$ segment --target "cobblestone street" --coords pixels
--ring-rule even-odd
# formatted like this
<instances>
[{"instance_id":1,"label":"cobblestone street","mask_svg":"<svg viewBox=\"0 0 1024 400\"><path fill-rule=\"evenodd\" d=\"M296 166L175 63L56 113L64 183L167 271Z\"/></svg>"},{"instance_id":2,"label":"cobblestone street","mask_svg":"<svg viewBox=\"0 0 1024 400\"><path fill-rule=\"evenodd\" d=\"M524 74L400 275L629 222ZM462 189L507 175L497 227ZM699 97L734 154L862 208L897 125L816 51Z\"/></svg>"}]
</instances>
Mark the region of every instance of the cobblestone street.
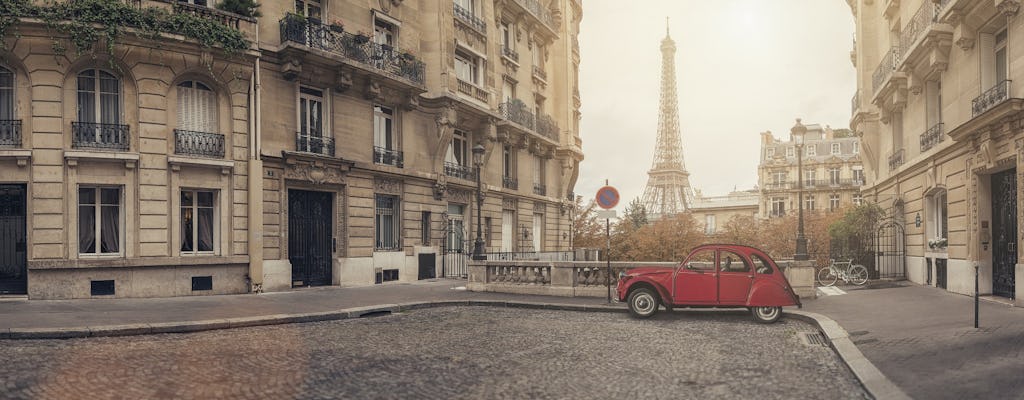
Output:
<instances>
[{"instance_id":1,"label":"cobblestone street","mask_svg":"<svg viewBox=\"0 0 1024 400\"><path fill-rule=\"evenodd\" d=\"M846 367L829 347L804 345L796 334L815 330L811 325L787 318L774 325L755 324L746 313L663 313L651 321L635 321L623 313L591 313L482 307L443 307L364 319L189 333L130 337L0 342L0 388L8 398L70 399L75 398L652 398L864 398L865 394Z\"/></svg>"}]
</instances>

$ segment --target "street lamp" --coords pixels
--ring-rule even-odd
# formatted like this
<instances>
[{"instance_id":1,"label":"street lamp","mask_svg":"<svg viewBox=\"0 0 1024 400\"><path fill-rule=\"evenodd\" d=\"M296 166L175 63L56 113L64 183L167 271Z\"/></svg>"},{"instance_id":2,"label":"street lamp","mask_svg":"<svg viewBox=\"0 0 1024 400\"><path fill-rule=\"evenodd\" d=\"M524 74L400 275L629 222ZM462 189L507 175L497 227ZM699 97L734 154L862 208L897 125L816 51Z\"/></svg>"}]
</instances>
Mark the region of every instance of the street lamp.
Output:
<instances>
[{"instance_id":1,"label":"street lamp","mask_svg":"<svg viewBox=\"0 0 1024 400\"><path fill-rule=\"evenodd\" d=\"M472 149L473 164L476 168L477 194L476 198L477 202L477 217L476 238L474 243L473 260L481 260L485 259L484 252L484 242L482 236L481 219L482 221L482 204L483 200L482 183L481 177L482 173L483 159L485 149L481 144L477 144Z\"/></svg>"},{"instance_id":2,"label":"street lamp","mask_svg":"<svg viewBox=\"0 0 1024 400\"><path fill-rule=\"evenodd\" d=\"M794 260L799 261L805 261L809 259L807 252L807 240L804 233L803 206L803 190L802 159L805 137L807 129L801 122L801 119L797 118L796 123L791 129L791 139L795 142L797 151L798 161L798 172L797 176L798 184L798 231L796 241L796 250L794 256Z\"/></svg>"}]
</instances>

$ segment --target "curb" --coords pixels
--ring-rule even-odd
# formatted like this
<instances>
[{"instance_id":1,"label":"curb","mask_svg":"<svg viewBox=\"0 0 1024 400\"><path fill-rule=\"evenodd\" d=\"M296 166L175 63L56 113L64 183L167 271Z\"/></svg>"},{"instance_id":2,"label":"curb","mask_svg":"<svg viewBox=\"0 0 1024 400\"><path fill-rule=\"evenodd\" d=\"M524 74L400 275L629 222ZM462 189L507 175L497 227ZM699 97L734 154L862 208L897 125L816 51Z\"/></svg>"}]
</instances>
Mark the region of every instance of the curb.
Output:
<instances>
[{"instance_id":1,"label":"curb","mask_svg":"<svg viewBox=\"0 0 1024 400\"><path fill-rule=\"evenodd\" d=\"M869 361L850 339L848 333L834 320L826 316L817 313L793 310L787 310L785 313L799 320L817 325L829 340L830 345L849 368L867 391L876 399L911 399L907 394L884 375L874 364Z\"/></svg>"}]
</instances>

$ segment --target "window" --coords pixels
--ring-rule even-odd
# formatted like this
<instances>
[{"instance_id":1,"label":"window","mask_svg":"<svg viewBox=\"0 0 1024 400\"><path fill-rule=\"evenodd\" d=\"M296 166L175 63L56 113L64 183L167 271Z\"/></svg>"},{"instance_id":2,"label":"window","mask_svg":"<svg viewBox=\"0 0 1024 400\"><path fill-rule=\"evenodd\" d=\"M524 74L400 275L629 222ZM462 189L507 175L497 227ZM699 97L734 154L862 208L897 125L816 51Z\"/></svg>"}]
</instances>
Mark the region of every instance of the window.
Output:
<instances>
[{"instance_id":1,"label":"window","mask_svg":"<svg viewBox=\"0 0 1024 400\"><path fill-rule=\"evenodd\" d=\"M454 0L454 4L469 12L474 15L476 14L475 1L473 0Z\"/></svg>"},{"instance_id":2,"label":"window","mask_svg":"<svg viewBox=\"0 0 1024 400\"><path fill-rule=\"evenodd\" d=\"M816 171L812 170L808 171L804 171L804 186L814 186L816 178Z\"/></svg>"},{"instance_id":3,"label":"window","mask_svg":"<svg viewBox=\"0 0 1024 400\"><path fill-rule=\"evenodd\" d=\"M1007 79L1007 29L1004 27L994 35L995 39L994 55L995 61L995 83L997 84L1002 82Z\"/></svg>"},{"instance_id":4,"label":"window","mask_svg":"<svg viewBox=\"0 0 1024 400\"><path fill-rule=\"evenodd\" d=\"M545 50L543 46L539 44L535 44L534 50L532 54L532 64L537 67L543 70L544 63L543 59Z\"/></svg>"},{"instance_id":5,"label":"window","mask_svg":"<svg viewBox=\"0 0 1024 400\"><path fill-rule=\"evenodd\" d=\"M445 162L452 163L464 167L469 165L468 140L464 131L455 130L452 141L447 152Z\"/></svg>"},{"instance_id":6,"label":"window","mask_svg":"<svg viewBox=\"0 0 1024 400\"><path fill-rule=\"evenodd\" d=\"M716 223L716 216L713 214L705 214L705 234L710 235L714 234L716 230L715 221Z\"/></svg>"},{"instance_id":7,"label":"window","mask_svg":"<svg viewBox=\"0 0 1024 400\"><path fill-rule=\"evenodd\" d=\"M771 212L771 216L779 217L785 215L785 198L781 197L773 197L771 204L772 209Z\"/></svg>"},{"instance_id":8,"label":"window","mask_svg":"<svg viewBox=\"0 0 1024 400\"><path fill-rule=\"evenodd\" d=\"M859 193L857 193L853 195L853 199L852 200L854 205L858 206L862 205L863 201L863 196Z\"/></svg>"},{"instance_id":9,"label":"window","mask_svg":"<svg viewBox=\"0 0 1024 400\"><path fill-rule=\"evenodd\" d=\"M538 185L543 185L547 179L545 179L546 173L546 161L543 157L539 156L534 156L534 183Z\"/></svg>"},{"instance_id":10,"label":"window","mask_svg":"<svg viewBox=\"0 0 1024 400\"><path fill-rule=\"evenodd\" d=\"M533 249L538 252L543 251L544 213L534 213L533 224Z\"/></svg>"},{"instance_id":11,"label":"window","mask_svg":"<svg viewBox=\"0 0 1024 400\"><path fill-rule=\"evenodd\" d=\"M863 185L864 181L863 170L863 166L853 166L852 169L852 177L854 185Z\"/></svg>"},{"instance_id":12,"label":"window","mask_svg":"<svg viewBox=\"0 0 1024 400\"><path fill-rule=\"evenodd\" d=\"M858 141L854 141L853 143L852 141L853 146L853 150L852 153L855 154L859 154L859 143Z\"/></svg>"},{"instance_id":13,"label":"window","mask_svg":"<svg viewBox=\"0 0 1024 400\"><path fill-rule=\"evenodd\" d=\"M393 109L379 105L374 105L374 146L386 150L396 150L393 119L394 121L394 113Z\"/></svg>"},{"instance_id":14,"label":"window","mask_svg":"<svg viewBox=\"0 0 1024 400\"><path fill-rule=\"evenodd\" d=\"M80 73L77 78L78 110L78 122L109 124L120 124L120 95L121 87L120 80L108 72L96 69L89 69Z\"/></svg>"},{"instance_id":15,"label":"window","mask_svg":"<svg viewBox=\"0 0 1024 400\"><path fill-rule=\"evenodd\" d=\"M421 211L421 244L424 246L429 246L431 242L431 211Z\"/></svg>"},{"instance_id":16,"label":"window","mask_svg":"<svg viewBox=\"0 0 1024 400\"><path fill-rule=\"evenodd\" d=\"M754 265L756 271L760 274L772 274L773 270L770 263L756 254L753 254L751 258L752 258Z\"/></svg>"},{"instance_id":17,"label":"window","mask_svg":"<svg viewBox=\"0 0 1024 400\"><path fill-rule=\"evenodd\" d=\"M15 88L14 75L12 71L0 66L0 120L11 120L15 119Z\"/></svg>"},{"instance_id":18,"label":"window","mask_svg":"<svg viewBox=\"0 0 1024 400\"><path fill-rule=\"evenodd\" d=\"M502 21L499 26L502 49L504 55L511 57L515 59L516 57L512 55L515 53L515 40L514 33L515 35L514 27L510 23Z\"/></svg>"},{"instance_id":19,"label":"window","mask_svg":"<svg viewBox=\"0 0 1024 400\"><path fill-rule=\"evenodd\" d=\"M938 238L948 238L948 232L947 193L944 189L928 196L927 200L927 204L929 208L929 214L927 235L926 240L930 240Z\"/></svg>"},{"instance_id":20,"label":"window","mask_svg":"<svg viewBox=\"0 0 1024 400\"><path fill-rule=\"evenodd\" d=\"M216 96L210 87L200 82L192 81L186 81L179 84L177 88L178 125L180 129L188 131L212 133L217 132L217 107Z\"/></svg>"},{"instance_id":21,"label":"window","mask_svg":"<svg viewBox=\"0 0 1024 400\"><path fill-rule=\"evenodd\" d=\"M455 57L455 67L458 80L476 85L479 85L480 58L469 54L460 50L456 50Z\"/></svg>"},{"instance_id":22,"label":"window","mask_svg":"<svg viewBox=\"0 0 1024 400\"><path fill-rule=\"evenodd\" d=\"M839 167L831 167L829 169L830 185L840 185L841 170Z\"/></svg>"},{"instance_id":23,"label":"window","mask_svg":"<svg viewBox=\"0 0 1024 400\"><path fill-rule=\"evenodd\" d=\"M840 206L840 195L838 194L830 194L829 199L829 210L832 211L838 210Z\"/></svg>"},{"instance_id":24,"label":"window","mask_svg":"<svg viewBox=\"0 0 1024 400\"><path fill-rule=\"evenodd\" d=\"M80 187L78 192L79 202L79 220L78 224L79 254L119 254L121 250L121 227L122 223L121 210L121 188L112 187Z\"/></svg>"},{"instance_id":25,"label":"window","mask_svg":"<svg viewBox=\"0 0 1024 400\"><path fill-rule=\"evenodd\" d=\"M324 104L323 91L317 89L306 87L300 87L299 92L299 128L300 126L299 139L297 142L297 150L301 151L317 153L325 153L325 144L328 144L327 148L333 148L328 141L323 138L323 134L325 130L323 118L324 113L323 108Z\"/></svg>"},{"instance_id":26,"label":"window","mask_svg":"<svg viewBox=\"0 0 1024 400\"><path fill-rule=\"evenodd\" d=\"M322 10L321 1L317 0L295 0L295 12L298 14L308 18L320 19L322 15Z\"/></svg>"},{"instance_id":27,"label":"window","mask_svg":"<svg viewBox=\"0 0 1024 400\"><path fill-rule=\"evenodd\" d=\"M465 243L464 216L465 205L457 204L448 204L448 230L446 246L446 250L463 250Z\"/></svg>"},{"instance_id":28,"label":"window","mask_svg":"<svg viewBox=\"0 0 1024 400\"><path fill-rule=\"evenodd\" d=\"M515 210L509 209L502 210L501 243L501 252L510 252L514 251L515 235Z\"/></svg>"},{"instance_id":29,"label":"window","mask_svg":"<svg viewBox=\"0 0 1024 400\"><path fill-rule=\"evenodd\" d=\"M704 271L713 271L716 269L715 258L715 251L710 249L705 249L692 254L687 261L686 269Z\"/></svg>"},{"instance_id":30,"label":"window","mask_svg":"<svg viewBox=\"0 0 1024 400\"><path fill-rule=\"evenodd\" d=\"M768 148L766 151L766 156L767 158L771 158L775 156L775 148Z\"/></svg>"},{"instance_id":31,"label":"window","mask_svg":"<svg viewBox=\"0 0 1024 400\"><path fill-rule=\"evenodd\" d=\"M805 200L805 209L811 211L815 210L815 199L813 195L808 195L808 196Z\"/></svg>"},{"instance_id":32,"label":"window","mask_svg":"<svg viewBox=\"0 0 1024 400\"><path fill-rule=\"evenodd\" d=\"M786 157L790 158L795 157L795 152L793 147L787 147L786 150Z\"/></svg>"},{"instance_id":33,"label":"window","mask_svg":"<svg viewBox=\"0 0 1024 400\"><path fill-rule=\"evenodd\" d=\"M837 155L841 154L841 150L840 149L841 147L839 143L832 143L831 146L831 154L833 155Z\"/></svg>"},{"instance_id":34,"label":"window","mask_svg":"<svg viewBox=\"0 0 1024 400\"><path fill-rule=\"evenodd\" d=\"M390 50L389 48L394 46L395 42L396 32L395 26L379 19L375 19L374 24L374 31L373 42L379 45L386 46L384 50Z\"/></svg>"},{"instance_id":35,"label":"window","mask_svg":"<svg viewBox=\"0 0 1024 400\"><path fill-rule=\"evenodd\" d=\"M805 156L815 156L816 154L816 146L814 145L806 145L805 148Z\"/></svg>"},{"instance_id":36,"label":"window","mask_svg":"<svg viewBox=\"0 0 1024 400\"><path fill-rule=\"evenodd\" d=\"M502 86L502 98L503 102L507 103L511 102L511 100L516 98L515 93L515 84L509 80L505 79Z\"/></svg>"},{"instance_id":37,"label":"window","mask_svg":"<svg viewBox=\"0 0 1024 400\"><path fill-rule=\"evenodd\" d=\"M375 197L376 206L375 219L375 250L401 250L399 223L400 217L399 200L397 196L376 194Z\"/></svg>"},{"instance_id":38,"label":"window","mask_svg":"<svg viewBox=\"0 0 1024 400\"><path fill-rule=\"evenodd\" d=\"M180 194L181 254L213 253L215 244L215 227L216 223L215 214L215 193L211 191L204 191L182 190Z\"/></svg>"},{"instance_id":39,"label":"window","mask_svg":"<svg viewBox=\"0 0 1024 400\"><path fill-rule=\"evenodd\" d=\"M786 181L786 175L787 175L785 171L777 171L773 173L774 181L772 181L776 184L784 184Z\"/></svg>"},{"instance_id":40,"label":"window","mask_svg":"<svg viewBox=\"0 0 1024 400\"><path fill-rule=\"evenodd\" d=\"M488 248L492 247L492 217L484 217L484 225L482 234L485 245Z\"/></svg>"},{"instance_id":41,"label":"window","mask_svg":"<svg viewBox=\"0 0 1024 400\"><path fill-rule=\"evenodd\" d=\"M722 272L750 272L750 266L743 257L735 253L727 251L721 251L719 257L720 257L721 269Z\"/></svg>"},{"instance_id":42,"label":"window","mask_svg":"<svg viewBox=\"0 0 1024 400\"><path fill-rule=\"evenodd\" d=\"M208 6L208 1L206 0L177 0L178 2L183 3L192 4L198 6Z\"/></svg>"}]
</instances>

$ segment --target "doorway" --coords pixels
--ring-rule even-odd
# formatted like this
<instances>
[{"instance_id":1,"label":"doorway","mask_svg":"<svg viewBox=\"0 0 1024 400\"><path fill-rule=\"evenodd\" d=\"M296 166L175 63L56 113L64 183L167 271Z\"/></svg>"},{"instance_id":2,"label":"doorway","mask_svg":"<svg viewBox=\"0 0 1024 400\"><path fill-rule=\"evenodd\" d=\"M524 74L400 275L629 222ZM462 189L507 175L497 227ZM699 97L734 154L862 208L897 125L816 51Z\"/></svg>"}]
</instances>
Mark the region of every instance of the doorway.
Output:
<instances>
[{"instance_id":1,"label":"doorway","mask_svg":"<svg viewBox=\"0 0 1024 400\"><path fill-rule=\"evenodd\" d=\"M0 294L27 294L27 259L26 190L24 185L18 184L14 185L0 185Z\"/></svg>"},{"instance_id":2,"label":"doorway","mask_svg":"<svg viewBox=\"0 0 1024 400\"><path fill-rule=\"evenodd\" d=\"M996 173L991 176L992 204L992 282L994 295L1010 298L1015 298L1015 265L1017 261L1017 214L1016 173L1014 168L1003 172Z\"/></svg>"},{"instance_id":3,"label":"doorway","mask_svg":"<svg viewBox=\"0 0 1024 400\"><path fill-rule=\"evenodd\" d=\"M332 208L333 194L328 192L288 190L288 256L292 269L292 286L318 286L331 284L332 256L334 246Z\"/></svg>"}]
</instances>

